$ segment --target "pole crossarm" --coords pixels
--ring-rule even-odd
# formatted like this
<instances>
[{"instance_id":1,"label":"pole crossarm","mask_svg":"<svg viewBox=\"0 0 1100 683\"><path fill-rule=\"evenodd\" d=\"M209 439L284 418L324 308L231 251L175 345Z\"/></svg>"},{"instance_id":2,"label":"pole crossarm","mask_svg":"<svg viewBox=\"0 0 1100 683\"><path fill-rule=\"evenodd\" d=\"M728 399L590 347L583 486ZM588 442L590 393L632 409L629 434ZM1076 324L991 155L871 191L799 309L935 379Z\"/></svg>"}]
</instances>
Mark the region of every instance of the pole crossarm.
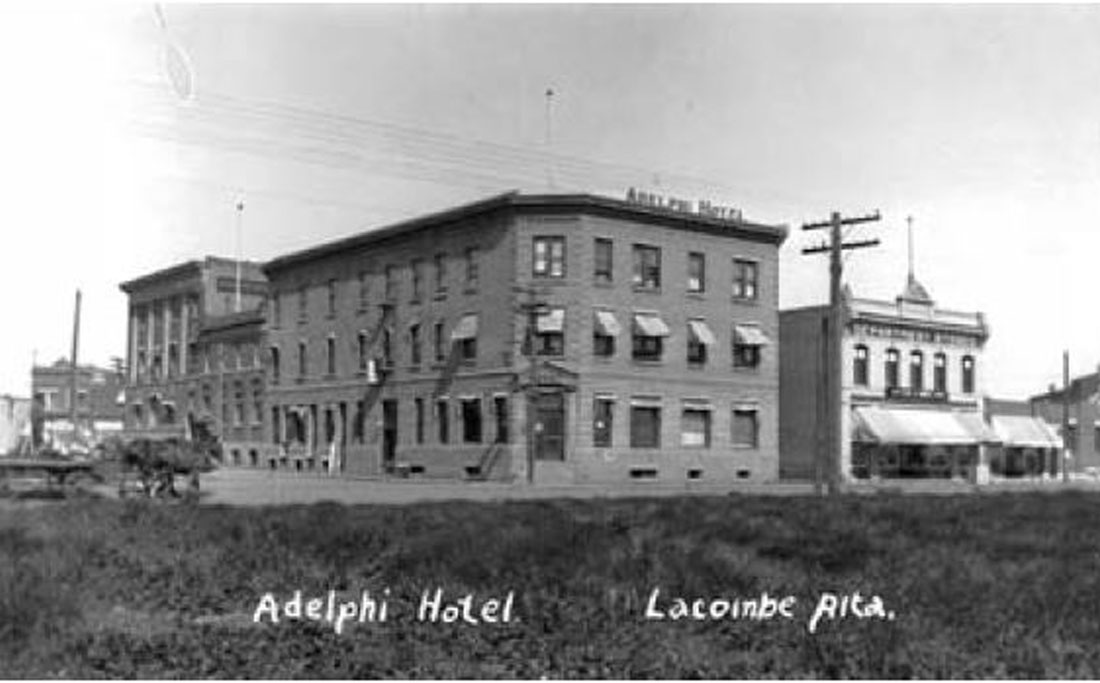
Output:
<instances>
[{"instance_id":1,"label":"pole crossarm","mask_svg":"<svg viewBox=\"0 0 1100 683\"><path fill-rule=\"evenodd\" d=\"M840 245L840 249L845 250L869 247L880 245L880 240L876 238L874 239L865 240L854 242L844 243ZM827 244L822 244L812 247L803 248L801 253L806 254L824 253L832 251L832 246Z\"/></svg>"},{"instance_id":2,"label":"pole crossarm","mask_svg":"<svg viewBox=\"0 0 1100 683\"><path fill-rule=\"evenodd\" d=\"M846 218L839 218L838 224L842 226L851 225L881 220L880 212L876 210L873 214L869 214L862 216ZM803 230L810 230L831 228L834 224L834 220L827 220L810 223L806 223L801 226Z\"/></svg>"}]
</instances>

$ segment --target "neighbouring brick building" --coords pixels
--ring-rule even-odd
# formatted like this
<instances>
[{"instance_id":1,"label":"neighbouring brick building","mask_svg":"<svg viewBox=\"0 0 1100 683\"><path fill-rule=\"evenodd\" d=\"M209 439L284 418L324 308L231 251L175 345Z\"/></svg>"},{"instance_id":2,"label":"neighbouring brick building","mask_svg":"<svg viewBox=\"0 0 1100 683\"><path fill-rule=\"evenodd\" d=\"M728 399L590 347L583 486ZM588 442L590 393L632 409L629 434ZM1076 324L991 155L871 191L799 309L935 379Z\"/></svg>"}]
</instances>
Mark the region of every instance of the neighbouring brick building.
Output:
<instances>
[{"instance_id":1,"label":"neighbouring brick building","mask_svg":"<svg viewBox=\"0 0 1100 683\"><path fill-rule=\"evenodd\" d=\"M72 419L72 365L69 360L60 359L51 365L32 367L32 399L31 414L32 440L34 445L54 448L66 453L73 451L88 451L106 436L117 433L122 429L123 409L120 399L123 389L124 379L120 370L89 365L78 365L76 376L76 425Z\"/></svg>"},{"instance_id":2,"label":"neighbouring brick building","mask_svg":"<svg viewBox=\"0 0 1100 683\"><path fill-rule=\"evenodd\" d=\"M263 267L272 289L267 317L268 397L271 442L280 449L268 466L374 475L391 473L569 483L652 479L669 482L775 479L778 465L778 250L787 228L707 215L588 195L526 195L510 193L276 258Z\"/></svg>"},{"instance_id":3,"label":"neighbouring brick building","mask_svg":"<svg viewBox=\"0 0 1100 683\"><path fill-rule=\"evenodd\" d=\"M1067 465L1072 472L1082 472L1087 468L1100 468L1100 371L1072 379L1068 389L1069 400L1068 429L1068 458ZM1031 397L1029 401L1034 414L1041 417L1056 428L1061 437L1063 418L1063 389L1051 387L1047 392Z\"/></svg>"},{"instance_id":4,"label":"neighbouring brick building","mask_svg":"<svg viewBox=\"0 0 1100 683\"><path fill-rule=\"evenodd\" d=\"M0 395L0 456L16 453L21 450L29 448L31 431L31 398Z\"/></svg>"},{"instance_id":5,"label":"neighbouring brick building","mask_svg":"<svg viewBox=\"0 0 1100 683\"><path fill-rule=\"evenodd\" d=\"M266 461L272 448L265 434L265 376L261 349L265 347L263 313L267 295L267 282L257 263L238 261L206 256L124 282L120 287L129 297L129 316L125 426L126 437L148 437L185 436L192 419L212 418L229 464L260 464Z\"/></svg>"},{"instance_id":6,"label":"neighbouring brick building","mask_svg":"<svg viewBox=\"0 0 1100 683\"><path fill-rule=\"evenodd\" d=\"M983 372L980 356L990 332L982 313L953 311L937 308L925 289L910 272L904 292L891 302L854 297L844 288L845 326L843 333L842 420L843 447L840 467L843 478L930 476L965 476L988 464L987 446L998 441L983 417ZM825 305L781 311L780 316L781 366L781 473L786 478L814 477L814 455L827 447L820 440L827 417L823 387L825 372L822 322L830 310Z\"/></svg>"}]
</instances>

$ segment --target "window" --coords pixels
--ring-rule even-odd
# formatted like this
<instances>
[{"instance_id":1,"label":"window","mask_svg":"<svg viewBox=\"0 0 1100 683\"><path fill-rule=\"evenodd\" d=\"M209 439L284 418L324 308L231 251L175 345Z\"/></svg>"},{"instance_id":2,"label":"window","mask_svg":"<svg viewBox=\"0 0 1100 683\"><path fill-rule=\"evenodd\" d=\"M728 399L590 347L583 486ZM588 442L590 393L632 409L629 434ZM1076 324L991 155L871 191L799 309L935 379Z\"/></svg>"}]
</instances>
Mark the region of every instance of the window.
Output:
<instances>
[{"instance_id":1,"label":"window","mask_svg":"<svg viewBox=\"0 0 1100 683\"><path fill-rule=\"evenodd\" d=\"M635 244L633 250L634 258L632 280L634 286L638 288L651 289L660 289L660 249L656 247Z\"/></svg>"},{"instance_id":2,"label":"window","mask_svg":"<svg viewBox=\"0 0 1100 683\"><path fill-rule=\"evenodd\" d=\"M479 265L478 261L479 249L476 247L470 247L465 250L466 272L466 281L468 287L477 287L479 278Z\"/></svg>"},{"instance_id":3,"label":"window","mask_svg":"<svg viewBox=\"0 0 1100 683\"><path fill-rule=\"evenodd\" d=\"M608 283L613 281L613 240L602 238L595 239L594 256L594 278L597 283Z\"/></svg>"},{"instance_id":4,"label":"window","mask_svg":"<svg viewBox=\"0 0 1100 683\"><path fill-rule=\"evenodd\" d=\"M334 316L336 313L337 287L337 283L335 279L330 279L327 284L327 291L328 313L329 316Z\"/></svg>"},{"instance_id":5,"label":"window","mask_svg":"<svg viewBox=\"0 0 1100 683\"><path fill-rule=\"evenodd\" d=\"M946 354L942 353L936 353L934 357L933 384L934 391L941 394L946 392L947 380L947 369Z\"/></svg>"},{"instance_id":6,"label":"window","mask_svg":"<svg viewBox=\"0 0 1100 683\"><path fill-rule=\"evenodd\" d=\"M538 311L534 314L533 328L534 328L535 351L536 355L553 356L560 356L564 354L564 326L565 308L552 308Z\"/></svg>"},{"instance_id":7,"label":"window","mask_svg":"<svg viewBox=\"0 0 1100 683\"><path fill-rule=\"evenodd\" d=\"M412 278L412 291L411 298L413 302L417 302L421 300L422 296L423 280L423 259L415 259L411 262Z\"/></svg>"},{"instance_id":8,"label":"window","mask_svg":"<svg viewBox=\"0 0 1100 683\"><path fill-rule=\"evenodd\" d=\"M617 337L621 330L618 322L611 311L596 310L593 328L593 351L595 356L606 357L614 355Z\"/></svg>"},{"instance_id":9,"label":"window","mask_svg":"<svg viewBox=\"0 0 1100 683\"><path fill-rule=\"evenodd\" d=\"M410 360L413 365L419 365L421 362L421 345L420 324L415 324L409 327L410 355Z\"/></svg>"},{"instance_id":10,"label":"window","mask_svg":"<svg viewBox=\"0 0 1100 683\"><path fill-rule=\"evenodd\" d=\"M750 369L759 367L761 360L761 347L768 343L768 339L756 324L739 324L734 326L732 338L732 352L734 368Z\"/></svg>"},{"instance_id":11,"label":"window","mask_svg":"<svg viewBox=\"0 0 1100 683\"><path fill-rule=\"evenodd\" d=\"M759 433L758 412L757 408L735 408L732 415L731 436L732 446L739 448L757 448L759 444Z\"/></svg>"},{"instance_id":12,"label":"window","mask_svg":"<svg viewBox=\"0 0 1100 683\"><path fill-rule=\"evenodd\" d=\"M423 397L414 399L415 411L415 436L417 444L424 444L425 405Z\"/></svg>"},{"instance_id":13,"label":"window","mask_svg":"<svg viewBox=\"0 0 1100 683\"><path fill-rule=\"evenodd\" d=\"M263 401L262 394L254 392L253 395L254 408L253 419L253 424L261 424L264 410L263 411L264 406Z\"/></svg>"},{"instance_id":14,"label":"window","mask_svg":"<svg viewBox=\"0 0 1100 683\"><path fill-rule=\"evenodd\" d=\"M687 292L701 293L705 291L705 255L697 252L692 252L688 254L688 271Z\"/></svg>"},{"instance_id":15,"label":"window","mask_svg":"<svg viewBox=\"0 0 1100 683\"><path fill-rule=\"evenodd\" d=\"M910 386L913 391L918 392L923 390L923 366L924 360L923 353L918 350L913 350L910 355Z\"/></svg>"},{"instance_id":16,"label":"window","mask_svg":"<svg viewBox=\"0 0 1100 683\"><path fill-rule=\"evenodd\" d=\"M565 274L565 238L561 236L540 236L534 238L533 249L533 275L539 277L562 278Z\"/></svg>"},{"instance_id":17,"label":"window","mask_svg":"<svg viewBox=\"0 0 1100 683\"><path fill-rule=\"evenodd\" d=\"M753 261L734 259L733 266L732 296L736 299L747 300L756 300L758 293L758 264Z\"/></svg>"},{"instance_id":18,"label":"window","mask_svg":"<svg viewBox=\"0 0 1100 683\"><path fill-rule=\"evenodd\" d=\"M245 410L244 393L243 388L238 384L235 389L234 398L235 398L234 415L234 426L241 426L245 421Z\"/></svg>"},{"instance_id":19,"label":"window","mask_svg":"<svg viewBox=\"0 0 1100 683\"><path fill-rule=\"evenodd\" d=\"M391 301L397 297L397 274L396 267L392 265L386 265L384 270L385 288L385 296L386 300Z\"/></svg>"},{"instance_id":20,"label":"window","mask_svg":"<svg viewBox=\"0 0 1100 683\"><path fill-rule=\"evenodd\" d=\"M269 303L270 314L272 322L272 327L277 328L281 327L281 301L279 293L277 291L272 293Z\"/></svg>"},{"instance_id":21,"label":"window","mask_svg":"<svg viewBox=\"0 0 1100 683\"><path fill-rule=\"evenodd\" d=\"M388 326L382 329L382 346L381 350L382 356L382 360L385 365L389 365L393 362L392 349L392 331Z\"/></svg>"},{"instance_id":22,"label":"window","mask_svg":"<svg viewBox=\"0 0 1100 683\"><path fill-rule=\"evenodd\" d=\"M593 419L593 447L608 448L613 445L613 434L614 400L609 398L597 397L594 402Z\"/></svg>"},{"instance_id":23,"label":"window","mask_svg":"<svg viewBox=\"0 0 1100 683\"><path fill-rule=\"evenodd\" d=\"M471 362L476 361L477 353L477 339L475 338L462 339L459 343L459 355L462 360Z\"/></svg>"},{"instance_id":24,"label":"window","mask_svg":"<svg viewBox=\"0 0 1100 683\"><path fill-rule=\"evenodd\" d=\"M898 387L899 383L899 352L895 349L888 349L886 353L885 372L885 384L887 389L893 389Z\"/></svg>"},{"instance_id":25,"label":"window","mask_svg":"<svg viewBox=\"0 0 1100 683\"><path fill-rule=\"evenodd\" d=\"M709 448L711 444L711 414L710 410L694 408L683 408L681 422L681 446L689 448Z\"/></svg>"},{"instance_id":26,"label":"window","mask_svg":"<svg viewBox=\"0 0 1100 683\"><path fill-rule=\"evenodd\" d=\"M661 408L654 406L636 406L631 406L631 431L630 444L631 448L660 448Z\"/></svg>"},{"instance_id":27,"label":"window","mask_svg":"<svg viewBox=\"0 0 1100 683\"><path fill-rule=\"evenodd\" d=\"M366 332L360 331L357 335L357 346L358 368L359 372L366 372L368 365L368 340Z\"/></svg>"},{"instance_id":28,"label":"window","mask_svg":"<svg viewBox=\"0 0 1100 683\"><path fill-rule=\"evenodd\" d=\"M703 320L689 320L687 334L687 363L697 365L706 364L708 355L708 346L716 343L714 336Z\"/></svg>"},{"instance_id":29,"label":"window","mask_svg":"<svg viewBox=\"0 0 1100 683\"><path fill-rule=\"evenodd\" d=\"M463 441L466 443L481 443L482 439L482 422L481 403L479 398L461 400L461 409L463 429Z\"/></svg>"},{"instance_id":30,"label":"window","mask_svg":"<svg viewBox=\"0 0 1100 683\"><path fill-rule=\"evenodd\" d=\"M858 386L868 386L868 375L869 353L868 347L864 345L857 345L854 350L853 371L853 383Z\"/></svg>"},{"instance_id":31,"label":"window","mask_svg":"<svg viewBox=\"0 0 1100 683\"><path fill-rule=\"evenodd\" d=\"M593 343L593 354L600 357L609 357L614 355L615 351L615 337L605 334L598 328L594 330Z\"/></svg>"},{"instance_id":32,"label":"window","mask_svg":"<svg viewBox=\"0 0 1100 683\"><path fill-rule=\"evenodd\" d=\"M495 441L497 443L510 443L509 421L508 400L506 396L495 396L493 400L497 427Z\"/></svg>"},{"instance_id":33,"label":"window","mask_svg":"<svg viewBox=\"0 0 1100 683\"><path fill-rule=\"evenodd\" d=\"M632 355L635 360L656 361L661 360L663 353L663 338L669 335L668 327L656 313L635 313L633 323L633 344Z\"/></svg>"},{"instance_id":34,"label":"window","mask_svg":"<svg viewBox=\"0 0 1100 683\"><path fill-rule=\"evenodd\" d=\"M962 373L962 389L963 393L973 393L975 386L975 362L973 357L968 355L961 358Z\"/></svg>"},{"instance_id":35,"label":"window","mask_svg":"<svg viewBox=\"0 0 1100 683\"><path fill-rule=\"evenodd\" d=\"M367 272L363 271L358 273L358 288L359 308L361 311L367 309L369 304L369 280Z\"/></svg>"},{"instance_id":36,"label":"window","mask_svg":"<svg viewBox=\"0 0 1100 683\"><path fill-rule=\"evenodd\" d=\"M306 320L308 316L308 285L303 284L299 287L298 296L299 320L302 321Z\"/></svg>"},{"instance_id":37,"label":"window","mask_svg":"<svg viewBox=\"0 0 1100 683\"><path fill-rule=\"evenodd\" d=\"M446 361L446 339L444 330L445 328L443 321L437 321L434 326L434 347L435 359L437 363L442 363Z\"/></svg>"},{"instance_id":38,"label":"window","mask_svg":"<svg viewBox=\"0 0 1100 683\"><path fill-rule=\"evenodd\" d=\"M327 374L331 376L336 374L336 345L334 336L330 335L326 341L326 361Z\"/></svg>"},{"instance_id":39,"label":"window","mask_svg":"<svg viewBox=\"0 0 1100 683\"><path fill-rule=\"evenodd\" d=\"M657 361L661 360L663 353L663 338L658 336L647 336L635 334L633 337L633 358L636 360L644 360Z\"/></svg>"},{"instance_id":40,"label":"window","mask_svg":"<svg viewBox=\"0 0 1100 683\"><path fill-rule=\"evenodd\" d=\"M280 379L280 351L277 346L273 346L270 348L271 360L271 369L272 383L277 384Z\"/></svg>"},{"instance_id":41,"label":"window","mask_svg":"<svg viewBox=\"0 0 1100 683\"><path fill-rule=\"evenodd\" d=\"M449 423L448 402L444 399L436 401L436 418L438 433L438 440L440 444L447 444L449 441Z\"/></svg>"},{"instance_id":42,"label":"window","mask_svg":"<svg viewBox=\"0 0 1100 683\"><path fill-rule=\"evenodd\" d=\"M298 376L303 378L307 376L307 350L305 342L299 342L298 347Z\"/></svg>"},{"instance_id":43,"label":"window","mask_svg":"<svg viewBox=\"0 0 1100 683\"><path fill-rule=\"evenodd\" d=\"M434 290L438 293L442 293L446 291L446 254L439 253L434 256Z\"/></svg>"}]
</instances>

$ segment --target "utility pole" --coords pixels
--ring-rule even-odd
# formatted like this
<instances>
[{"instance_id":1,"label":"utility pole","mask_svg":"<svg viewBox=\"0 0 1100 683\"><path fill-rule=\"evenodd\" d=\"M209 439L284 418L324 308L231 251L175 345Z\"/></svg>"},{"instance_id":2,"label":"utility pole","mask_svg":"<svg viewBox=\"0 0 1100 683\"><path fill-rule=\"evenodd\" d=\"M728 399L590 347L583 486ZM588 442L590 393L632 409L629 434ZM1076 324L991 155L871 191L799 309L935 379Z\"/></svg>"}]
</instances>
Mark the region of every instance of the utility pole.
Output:
<instances>
[{"instance_id":1,"label":"utility pole","mask_svg":"<svg viewBox=\"0 0 1100 683\"><path fill-rule=\"evenodd\" d=\"M839 212L832 212L830 220L802 225L802 230L830 229L830 242L802 249L802 254L830 253L830 300L828 322L826 384L828 448L817 451L816 458L827 457L827 467L815 466L815 474L824 469L829 493L836 494L839 490L841 474L840 470L844 436L842 427L843 413L843 363L842 342L845 323L845 314L841 291L843 268L842 251L879 245L879 239L866 240L844 243L841 228L845 226L881 220L877 210L874 214L844 219ZM815 481L815 490L821 490L821 481Z\"/></svg>"},{"instance_id":2,"label":"utility pole","mask_svg":"<svg viewBox=\"0 0 1100 683\"><path fill-rule=\"evenodd\" d=\"M1069 482L1069 462L1070 445L1069 412L1070 408L1069 387L1070 382L1069 375L1069 354L1068 350L1064 350L1063 355L1063 379L1062 402L1062 427L1063 443L1062 466L1062 476L1063 482Z\"/></svg>"},{"instance_id":3,"label":"utility pole","mask_svg":"<svg viewBox=\"0 0 1100 683\"><path fill-rule=\"evenodd\" d=\"M527 402L525 412L526 416L527 484L534 484L535 450L537 438L535 432L536 409L538 370L534 333L535 318L537 311L546 304L539 299L545 295L544 291L533 286L513 288L514 293L526 296L526 300L519 304L523 317L524 333L522 337L520 353L527 359L527 374L526 385L523 395Z\"/></svg>"}]
</instances>

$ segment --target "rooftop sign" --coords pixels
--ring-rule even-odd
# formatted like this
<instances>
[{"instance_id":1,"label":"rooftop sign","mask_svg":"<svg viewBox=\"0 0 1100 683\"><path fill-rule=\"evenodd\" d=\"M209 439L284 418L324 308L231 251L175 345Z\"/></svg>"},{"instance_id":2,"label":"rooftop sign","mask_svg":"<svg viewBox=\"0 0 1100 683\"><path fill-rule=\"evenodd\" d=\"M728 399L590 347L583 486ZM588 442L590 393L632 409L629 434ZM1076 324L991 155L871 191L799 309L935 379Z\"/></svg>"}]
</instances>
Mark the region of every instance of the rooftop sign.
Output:
<instances>
[{"instance_id":1,"label":"rooftop sign","mask_svg":"<svg viewBox=\"0 0 1100 683\"><path fill-rule=\"evenodd\" d=\"M672 197L668 197L649 192L637 190L633 186L627 191L626 202L691 214L699 216L731 221L741 221L743 217L741 210L736 208L717 204L702 199L695 201Z\"/></svg>"}]
</instances>

